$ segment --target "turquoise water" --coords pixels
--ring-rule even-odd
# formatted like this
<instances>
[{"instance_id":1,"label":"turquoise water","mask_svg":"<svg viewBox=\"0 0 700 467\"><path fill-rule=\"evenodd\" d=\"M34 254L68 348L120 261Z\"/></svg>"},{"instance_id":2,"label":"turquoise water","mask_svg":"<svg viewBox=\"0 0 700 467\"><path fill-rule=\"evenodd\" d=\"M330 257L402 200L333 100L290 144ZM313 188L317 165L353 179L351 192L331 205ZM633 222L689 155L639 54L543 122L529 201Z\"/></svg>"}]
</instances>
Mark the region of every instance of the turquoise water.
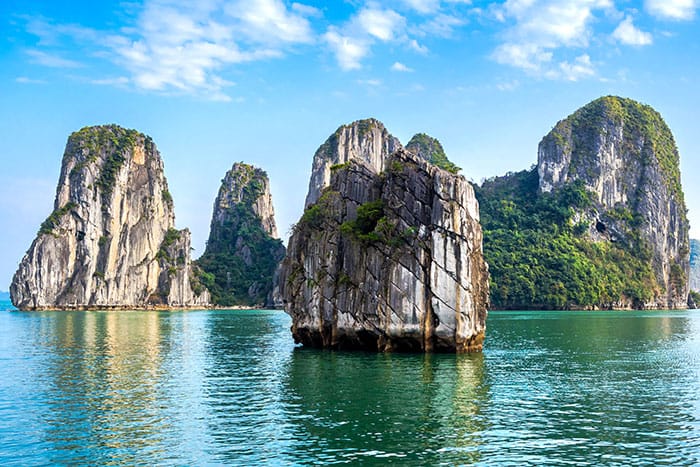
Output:
<instances>
[{"instance_id":1,"label":"turquoise water","mask_svg":"<svg viewBox=\"0 0 700 467\"><path fill-rule=\"evenodd\" d=\"M473 355L403 355L331 352L295 348L289 333L290 320L284 313L271 311L238 312L206 311L165 313L141 312L0 313L0 465L220 465L281 465L350 463L420 465L700 465L700 312L492 312L489 317L485 352Z\"/></svg>"}]
</instances>

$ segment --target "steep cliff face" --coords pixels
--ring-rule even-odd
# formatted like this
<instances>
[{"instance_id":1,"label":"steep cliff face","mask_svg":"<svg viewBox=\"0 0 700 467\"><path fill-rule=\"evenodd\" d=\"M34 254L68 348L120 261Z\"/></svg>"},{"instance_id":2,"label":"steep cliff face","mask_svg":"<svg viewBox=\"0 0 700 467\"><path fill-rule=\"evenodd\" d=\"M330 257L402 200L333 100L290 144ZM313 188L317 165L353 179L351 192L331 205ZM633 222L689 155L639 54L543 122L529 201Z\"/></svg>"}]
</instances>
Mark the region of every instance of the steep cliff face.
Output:
<instances>
[{"instance_id":1,"label":"steep cliff face","mask_svg":"<svg viewBox=\"0 0 700 467\"><path fill-rule=\"evenodd\" d=\"M272 290L274 270L285 255L285 248L277 237L277 233L269 181L266 172L247 164L236 162L224 178L214 205L209 238L205 252L197 262L204 272L200 277L211 292L213 303L224 306L235 305L273 305Z\"/></svg>"},{"instance_id":2,"label":"steep cliff face","mask_svg":"<svg viewBox=\"0 0 700 467\"><path fill-rule=\"evenodd\" d=\"M163 171L163 162L153 141L143 134L113 125L84 128L70 136L64 153L53 213L42 223L37 237L22 260L11 284L12 301L19 309L77 309L90 307L109 308L140 308L154 306L177 307L193 307L207 305L209 293L197 283L190 266L190 234L188 230L175 231L173 203Z\"/></svg>"},{"instance_id":3,"label":"steep cliff face","mask_svg":"<svg viewBox=\"0 0 700 467\"><path fill-rule=\"evenodd\" d=\"M646 303L636 304L649 308L683 308L688 296L689 254L688 222L680 178L679 157L672 133L659 114L650 107L628 99L608 96L595 100L558 123L539 145L537 170L540 190L544 193L553 192L565 186L578 182L594 196L592 206L578 211L576 220L589 226L588 233L591 240L616 242L625 246L639 258L648 256L658 285Z\"/></svg>"},{"instance_id":4,"label":"steep cliff face","mask_svg":"<svg viewBox=\"0 0 700 467\"><path fill-rule=\"evenodd\" d=\"M335 165L344 164L351 160L358 160L362 161L378 173L385 169L385 162L390 154L402 147L400 141L389 133L382 123L375 119L371 118L354 122L340 127L319 147L314 156L308 193L306 198L305 207L309 206L317 201L324 187L329 185L331 177L331 168Z\"/></svg>"},{"instance_id":5,"label":"steep cliff face","mask_svg":"<svg viewBox=\"0 0 700 467\"><path fill-rule=\"evenodd\" d=\"M329 184L296 225L280 270L278 283L288 312L293 320L292 330L295 341L311 346L350 349L430 351L476 351L482 348L488 301L488 270L482 254L482 240L478 206L471 186L464 178L441 169L404 150L400 150L380 161L357 157L331 169Z\"/></svg>"},{"instance_id":6,"label":"steep cliff face","mask_svg":"<svg viewBox=\"0 0 700 467\"><path fill-rule=\"evenodd\" d=\"M700 241L693 239L690 242L690 282L689 286L692 291L700 292Z\"/></svg>"}]
</instances>

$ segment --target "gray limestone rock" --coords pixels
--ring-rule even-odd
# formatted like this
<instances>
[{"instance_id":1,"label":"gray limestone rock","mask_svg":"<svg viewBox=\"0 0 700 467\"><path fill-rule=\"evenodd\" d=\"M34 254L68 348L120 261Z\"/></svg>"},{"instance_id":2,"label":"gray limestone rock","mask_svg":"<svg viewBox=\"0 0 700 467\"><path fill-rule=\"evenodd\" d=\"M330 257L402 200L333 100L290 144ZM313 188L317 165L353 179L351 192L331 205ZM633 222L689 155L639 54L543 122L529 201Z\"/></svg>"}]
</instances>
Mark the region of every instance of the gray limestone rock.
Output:
<instances>
[{"instance_id":1,"label":"gray limestone rock","mask_svg":"<svg viewBox=\"0 0 700 467\"><path fill-rule=\"evenodd\" d=\"M314 156L311 176L305 206L309 206L317 201L324 187L329 186L331 175L331 168L336 165L344 164L352 160L361 160L375 171L379 173L385 169L385 161L390 154L402 147L400 141L388 132L382 123L375 119L371 118L356 121L348 125L342 125L319 147Z\"/></svg>"},{"instance_id":2,"label":"gray limestone rock","mask_svg":"<svg viewBox=\"0 0 700 467\"><path fill-rule=\"evenodd\" d=\"M482 350L488 302L488 269L482 254L482 235L477 202L472 187L464 178L441 169L405 150L398 150L391 155L377 154L375 158L351 157L328 171L328 184L312 182L310 190L321 190L306 200L312 201L295 227L279 275L277 284L293 321L292 330L295 341L308 346L386 351L437 351L464 352Z\"/></svg>"},{"instance_id":3,"label":"gray limestone rock","mask_svg":"<svg viewBox=\"0 0 700 467\"><path fill-rule=\"evenodd\" d=\"M658 113L650 107L628 99L609 96L595 100L558 123L539 145L538 160L539 185L542 192L549 192L572 182L580 180L595 197L595 207L585 212L576 213L576 220L589 222L590 227L589 236L595 241L610 241L634 244L636 249L649 249L658 286L650 303L635 304L644 308L685 308L688 295L689 257L689 228L680 177L678 152L671 131Z\"/></svg>"},{"instance_id":4,"label":"gray limestone rock","mask_svg":"<svg viewBox=\"0 0 700 467\"><path fill-rule=\"evenodd\" d=\"M41 226L36 238L22 260L11 284L11 294L14 305L23 310L103 308L200 307L209 304L209 293L198 284L190 265L190 232L174 230L173 202L164 176L162 159L152 139L136 131L109 125L84 128L70 136L65 151L54 206L54 211Z\"/></svg>"}]
</instances>

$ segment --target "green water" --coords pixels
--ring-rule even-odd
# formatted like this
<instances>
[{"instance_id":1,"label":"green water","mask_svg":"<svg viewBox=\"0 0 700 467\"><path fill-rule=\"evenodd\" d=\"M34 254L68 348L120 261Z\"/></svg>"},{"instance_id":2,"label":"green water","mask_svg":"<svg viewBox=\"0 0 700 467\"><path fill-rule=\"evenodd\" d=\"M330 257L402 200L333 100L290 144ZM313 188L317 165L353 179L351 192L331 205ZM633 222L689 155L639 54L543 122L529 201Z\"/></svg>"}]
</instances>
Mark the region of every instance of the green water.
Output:
<instances>
[{"instance_id":1,"label":"green water","mask_svg":"<svg viewBox=\"0 0 700 467\"><path fill-rule=\"evenodd\" d=\"M473 355L411 355L331 352L295 348L289 333L290 318L280 312L264 311L246 312L206 311L179 313L130 312L0 313L0 465L286 465L340 463L431 465L700 465L700 312L492 312L489 317L485 352Z\"/></svg>"}]
</instances>

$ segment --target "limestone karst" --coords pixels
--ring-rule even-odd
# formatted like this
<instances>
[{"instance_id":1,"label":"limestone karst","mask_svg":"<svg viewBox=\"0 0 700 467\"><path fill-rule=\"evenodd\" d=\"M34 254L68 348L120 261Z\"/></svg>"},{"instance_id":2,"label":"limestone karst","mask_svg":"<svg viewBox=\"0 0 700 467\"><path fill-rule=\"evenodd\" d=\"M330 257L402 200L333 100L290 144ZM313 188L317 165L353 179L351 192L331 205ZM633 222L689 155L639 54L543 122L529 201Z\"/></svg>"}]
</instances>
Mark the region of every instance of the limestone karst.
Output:
<instances>
[{"instance_id":1,"label":"limestone karst","mask_svg":"<svg viewBox=\"0 0 700 467\"><path fill-rule=\"evenodd\" d=\"M318 347L419 351L476 351L482 348L488 302L488 269L483 257L478 205L471 184L461 176L447 171L400 147L400 143L378 121L370 119L343 126L320 147L314 158L306 210L294 229L277 281L287 310L293 319L292 330L296 342Z\"/></svg>"},{"instance_id":2,"label":"limestone karst","mask_svg":"<svg viewBox=\"0 0 700 467\"><path fill-rule=\"evenodd\" d=\"M11 284L11 294L14 305L23 310L100 308L199 307L209 304L209 293L198 281L190 259L190 230L176 230L173 203L164 174L163 162L152 139L134 130L125 129L115 125L85 127L69 137L64 154L53 211L42 224L36 238L23 258Z\"/></svg>"},{"instance_id":3,"label":"limestone karst","mask_svg":"<svg viewBox=\"0 0 700 467\"><path fill-rule=\"evenodd\" d=\"M263 170L241 162L235 164L225 175L214 204L210 233L205 252L197 261L203 272L202 279L212 295L212 302L217 305L270 306L274 305L272 290L275 269L284 256L286 250L278 237L268 176Z\"/></svg>"}]
</instances>

